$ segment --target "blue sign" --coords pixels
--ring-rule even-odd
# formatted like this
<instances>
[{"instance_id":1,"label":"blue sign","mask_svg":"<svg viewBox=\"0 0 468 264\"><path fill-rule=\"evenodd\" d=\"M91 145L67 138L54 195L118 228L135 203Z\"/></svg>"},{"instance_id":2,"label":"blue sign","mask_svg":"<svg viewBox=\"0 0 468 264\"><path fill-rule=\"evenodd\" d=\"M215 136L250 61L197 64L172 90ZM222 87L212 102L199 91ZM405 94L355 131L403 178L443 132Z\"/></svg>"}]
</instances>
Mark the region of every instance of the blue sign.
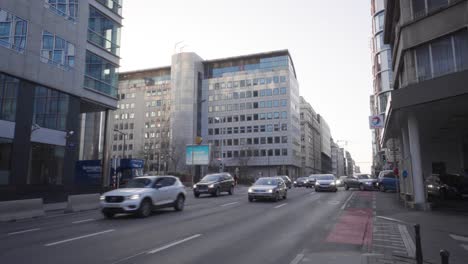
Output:
<instances>
[{"instance_id":1,"label":"blue sign","mask_svg":"<svg viewBox=\"0 0 468 264\"><path fill-rule=\"evenodd\" d=\"M75 175L75 180L77 184L88 185L100 185L101 183L101 175L102 169L100 160L82 160L76 162Z\"/></svg>"},{"instance_id":2,"label":"blue sign","mask_svg":"<svg viewBox=\"0 0 468 264\"><path fill-rule=\"evenodd\" d=\"M122 169L128 169L139 168L143 168L144 164L144 160L140 159L120 159L120 164L119 168Z\"/></svg>"},{"instance_id":3,"label":"blue sign","mask_svg":"<svg viewBox=\"0 0 468 264\"><path fill-rule=\"evenodd\" d=\"M210 145L190 145L186 146L186 165L208 165L210 160Z\"/></svg>"},{"instance_id":4,"label":"blue sign","mask_svg":"<svg viewBox=\"0 0 468 264\"><path fill-rule=\"evenodd\" d=\"M403 178L407 178L408 174L407 170L404 170L402 174Z\"/></svg>"}]
</instances>

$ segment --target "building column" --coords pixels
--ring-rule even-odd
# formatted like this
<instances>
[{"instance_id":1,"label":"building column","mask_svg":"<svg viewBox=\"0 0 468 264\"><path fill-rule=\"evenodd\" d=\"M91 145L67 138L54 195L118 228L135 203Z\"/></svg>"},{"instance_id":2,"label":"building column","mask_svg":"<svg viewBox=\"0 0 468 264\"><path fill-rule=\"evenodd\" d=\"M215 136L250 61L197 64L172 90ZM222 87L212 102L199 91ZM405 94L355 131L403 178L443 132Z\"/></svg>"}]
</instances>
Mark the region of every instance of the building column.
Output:
<instances>
[{"instance_id":1,"label":"building column","mask_svg":"<svg viewBox=\"0 0 468 264\"><path fill-rule=\"evenodd\" d=\"M424 182L423 175L422 159L421 155L420 136L419 132L418 121L414 115L410 114L408 118L408 131L410 152L411 158L412 170L412 174L411 174L413 181L414 201L415 205L424 205L426 201L425 200Z\"/></svg>"}]
</instances>

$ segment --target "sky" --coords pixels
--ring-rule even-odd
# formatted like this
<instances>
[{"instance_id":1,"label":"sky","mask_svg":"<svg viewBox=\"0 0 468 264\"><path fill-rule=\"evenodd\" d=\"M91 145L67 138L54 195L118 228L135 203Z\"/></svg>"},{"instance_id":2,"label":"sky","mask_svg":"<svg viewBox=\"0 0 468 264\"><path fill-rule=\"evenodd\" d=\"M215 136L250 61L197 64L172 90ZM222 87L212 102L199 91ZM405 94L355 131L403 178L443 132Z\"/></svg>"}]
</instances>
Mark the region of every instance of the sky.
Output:
<instances>
[{"instance_id":1,"label":"sky","mask_svg":"<svg viewBox=\"0 0 468 264\"><path fill-rule=\"evenodd\" d=\"M165 66L170 65L175 43L183 41L183 52L194 52L206 60L278 50L288 49L293 59L300 88L300 93L329 124L333 139L350 152L362 172L370 172L372 158L371 133L368 123L369 109L369 99L372 89L371 56L371 25L370 0L351 1L347 0L238 0L234 1L218 0L166 0L162 1L148 0L123 1L123 24L121 42L121 72Z\"/></svg>"}]
</instances>

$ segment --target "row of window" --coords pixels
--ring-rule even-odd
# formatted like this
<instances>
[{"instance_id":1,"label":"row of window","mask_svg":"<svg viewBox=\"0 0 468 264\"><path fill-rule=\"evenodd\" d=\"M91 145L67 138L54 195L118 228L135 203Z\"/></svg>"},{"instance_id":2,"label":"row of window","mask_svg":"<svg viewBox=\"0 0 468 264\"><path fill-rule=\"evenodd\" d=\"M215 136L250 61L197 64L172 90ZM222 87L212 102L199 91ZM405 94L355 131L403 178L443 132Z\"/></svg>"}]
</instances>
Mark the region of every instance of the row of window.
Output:
<instances>
[{"instance_id":1,"label":"row of window","mask_svg":"<svg viewBox=\"0 0 468 264\"><path fill-rule=\"evenodd\" d=\"M135 103L125 104L121 103L123 104L118 104L117 107L119 109L134 109L135 107Z\"/></svg>"},{"instance_id":2,"label":"row of window","mask_svg":"<svg viewBox=\"0 0 468 264\"><path fill-rule=\"evenodd\" d=\"M412 0L412 5L411 5L413 16L415 19L426 15L429 13L445 7L450 3L448 2L453 2L457 0Z\"/></svg>"},{"instance_id":3,"label":"row of window","mask_svg":"<svg viewBox=\"0 0 468 264\"><path fill-rule=\"evenodd\" d=\"M115 55L119 56L120 46L120 34L121 26L116 22L108 17L91 5L89 8L88 35L88 41L89 41Z\"/></svg>"},{"instance_id":4,"label":"row of window","mask_svg":"<svg viewBox=\"0 0 468 264\"><path fill-rule=\"evenodd\" d=\"M223 152L223 158L229 158L248 157L260 157L281 156L288 156L288 149L284 148L282 149L267 149L239 150L227 151ZM220 155L218 151L214 153L215 158L219 158Z\"/></svg>"},{"instance_id":5,"label":"row of window","mask_svg":"<svg viewBox=\"0 0 468 264\"><path fill-rule=\"evenodd\" d=\"M114 115L114 119L119 120L119 119L123 120L128 119L134 119L135 117L135 113L122 113L120 114L116 114Z\"/></svg>"},{"instance_id":6,"label":"row of window","mask_svg":"<svg viewBox=\"0 0 468 264\"><path fill-rule=\"evenodd\" d=\"M119 124L114 124L114 129L122 130L125 129L125 130L130 129L134 129L134 123L121 123Z\"/></svg>"},{"instance_id":7,"label":"row of window","mask_svg":"<svg viewBox=\"0 0 468 264\"><path fill-rule=\"evenodd\" d=\"M46 4L46 8L47 6L51 11L70 20L75 21L78 15L78 4L79 0L45 0Z\"/></svg>"},{"instance_id":8,"label":"row of window","mask_svg":"<svg viewBox=\"0 0 468 264\"><path fill-rule=\"evenodd\" d=\"M168 87L163 89L151 90L146 91L146 96L148 97L155 96L159 96L168 94L170 92Z\"/></svg>"},{"instance_id":9,"label":"row of window","mask_svg":"<svg viewBox=\"0 0 468 264\"><path fill-rule=\"evenodd\" d=\"M146 102L146 107L159 107L161 106L170 104L170 100L158 100L154 101L150 101Z\"/></svg>"},{"instance_id":10,"label":"row of window","mask_svg":"<svg viewBox=\"0 0 468 264\"><path fill-rule=\"evenodd\" d=\"M274 83L285 83L287 79L286 76L272 76L274 77L263 78L259 78L251 79L236 81L222 82L209 84L209 90L217 90L229 88L246 87L261 85L264 85Z\"/></svg>"},{"instance_id":11,"label":"row of window","mask_svg":"<svg viewBox=\"0 0 468 264\"><path fill-rule=\"evenodd\" d=\"M126 93L120 93L122 94L117 94L116 96L118 100L130 99L131 98L136 98L136 94L134 93L130 93L124 94Z\"/></svg>"},{"instance_id":12,"label":"row of window","mask_svg":"<svg viewBox=\"0 0 468 264\"><path fill-rule=\"evenodd\" d=\"M120 133L118 134L114 134L113 137L114 141L119 141L117 140L122 141L124 139L124 135ZM134 136L133 137L133 133L128 133L130 134L126 134L126 140L133 140Z\"/></svg>"},{"instance_id":13,"label":"row of window","mask_svg":"<svg viewBox=\"0 0 468 264\"><path fill-rule=\"evenodd\" d=\"M98 2L102 4L110 10L115 13L119 15L123 14L122 13L122 0L95 0Z\"/></svg>"},{"instance_id":14,"label":"row of window","mask_svg":"<svg viewBox=\"0 0 468 264\"><path fill-rule=\"evenodd\" d=\"M426 80L458 71L468 70L468 30L465 29L450 35L440 38L407 51L404 56L404 65L400 68L399 84L401 88L409 84Z\"/></svg>"},{"instance_id":15,"label":"row of window","mask_svg":"<svg viewBox=\"0 0 468 264\"><path fill-rule=\"evenodd\" d=\"M265 125L247 126L234 127L220 128L209 128L208 131L208 135L217 135L234 134L253 133L272 132L287 131L288 127L287 128L287 124L283 123L284 124L269 124Z\"/></svg>"},{"instance_id":16,"label":"row of window","mask_svg":"<svg viewBox=\"0 0 468 264\"><path fill-rule=\"evenodd\" d=\"M209 143L210 143L217 147L221 146L221 143L223 143L223 146L241 146L245 145L276 144L284 144L288 143L288 137L286 136L277 136L273 137L269 137L247 138L226 139L220 140L210 140Z\"/></svg>"},{"instance_id":17,"label":"row of window","mask_svg":"<svg viewBox=\"0 0 468 264\"><path fill-rule=\"evenodd\" d=\"M70 43L66 41L62 38L46 31L43 31L42 42L41 56L41 61L45 63L49 63L57 66L64 69L73 68L75 64L75 45Z\"/></svg>"},{"instance_id":18,"label":"row of window","mask_svg":"<svg viewBox=\"0 0 468 264\"><path fill-rule=\"evenodd\" d=\"M170 136L170 132L157 132L151 131L153 132L146 132L144 133L144 137L145 139L150 138L168 137Z\"/></svg>"},{"instance_id":19,"label":"row of window","mask_svg":"<svg viewBox=\"0 0 468 264\"><path fill-rule=\"evenodd\" d=\"M157 128L155 127L160 128L163 124L164 126L164 123L156 122L152 121L154 122L146 122L145 124L145 128Z\"/></svg>"},{"instance_id":20,"label":"row of window","mask_svg":"<svg viewBox=\"0 0 468 264\"><path fill-rule=\"evenodd\" d=\"M118 145L113 145L112 150L115 151L129 150L133 150L133 144L124 145L120 144Z\"/></svg>"},{"instance_id":21,"label":"row of window","mask_svg":"<svg viewBox=\"0 0 468 264\"><path fill-rule=\"evenodd\" d=\"M270 108L272 107L282 107L287 106L287 102L285 99L282 103L281 101L281 106L279 104L280 101L276 101L276 103L273 101L251 102L242 103L236 104L219 105L213 106L209 106L208 108L208 112L219 112L232 111L236 111L250 109ZM277 106L272 106L274 105L279 105Z\"/></svg>"},{"instance_id":22,"label":"row of window","mask_svg":"<svg viewBox=\"0 0 468 264\"><path fill-rule=\"evenodd\" d=\"M282 88L264 89L260 90L248 91L238 92L228 93L209 95L208 100L211 101L229 100L243 98L262 97L266 96L279 95L285 95L287 92L287 88L283 87Z\"/></svg>"},{"instance_id":23,"label":"row of window","mask_svg":"<svg viewBox=\"0 0 468 264\"><path fill-rule=\"evenodd\" d=\"M281 112L259 113L254 114L238 115L231 116L217 117L209 117L208 120L208 124L229 123L241 122L250 121L265 120L280 119L287 119L287 113L288 112L285 111Z\"/></svg>"},{"instance_id":24,"label":"row of window","mask_svg":"<svg viewBox=\"0 0 468 264\"><path fill-rule=\"evenodd\" d=\"M160 116L164 115L164 111L160 111L154 112L156 111L150 111L152 112L147 112L145 113L145 117L149 118L150 117L162 117ZM167 110L169 110L168 108Z\"/></svg>"}]
</instances>

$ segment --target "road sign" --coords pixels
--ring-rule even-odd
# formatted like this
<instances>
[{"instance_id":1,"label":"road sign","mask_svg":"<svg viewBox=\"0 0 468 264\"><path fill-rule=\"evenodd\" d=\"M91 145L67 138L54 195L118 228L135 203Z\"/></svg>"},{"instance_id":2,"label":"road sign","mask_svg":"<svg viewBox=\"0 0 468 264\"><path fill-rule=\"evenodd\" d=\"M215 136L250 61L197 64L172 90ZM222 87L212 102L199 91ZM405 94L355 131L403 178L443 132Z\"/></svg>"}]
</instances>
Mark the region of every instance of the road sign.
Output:
<instances>
[{"instance_id":1,"label":"road sign","mask_svg":"<svg viewBox=\"0 0 468 264\"><path fill-rule=\"evenodd\" d=\"M385 123L385 115L383 114L379 114L381 115L374 115L369 117L369 123L370 129L383 128L384 128Z\"/></svg>"}]
</instances>

